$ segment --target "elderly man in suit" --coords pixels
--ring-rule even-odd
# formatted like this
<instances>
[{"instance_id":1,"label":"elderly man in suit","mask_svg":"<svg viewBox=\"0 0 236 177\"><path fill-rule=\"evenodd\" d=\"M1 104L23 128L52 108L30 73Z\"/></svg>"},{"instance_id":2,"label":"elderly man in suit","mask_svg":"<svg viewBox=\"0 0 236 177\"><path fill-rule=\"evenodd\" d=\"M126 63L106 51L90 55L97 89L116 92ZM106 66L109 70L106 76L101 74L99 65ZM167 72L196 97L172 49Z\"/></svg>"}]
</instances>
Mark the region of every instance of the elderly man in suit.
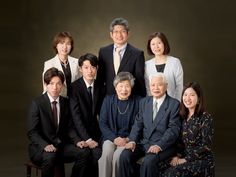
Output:
<instances>
[{"instance_id":1,"label":"elderly man in suit","mask_svg":"<svg viewBox=\"0 0 236 177\"><path fill-rule=\"evenodd\" d=\"M105 86L106 90L106 94L116 94L115 89L113 85L114 78L119 72L124 71L130 72L135 78L135 84L132 90L132 94L143 96L146 96L146 92L144 76L144 53L140 50L127 43L129 35L129 28L128 21L122 18L115 18L110 25L110 36L113 40L113 44L103 47L99 50L99 62L98 75L98 79L101 84Z\"/></svg>"},{"instance_id":2,"label":"elderly man in suit","mask_svg":"<svg viewBox=\"0 0 236 177\"><path fill-rule=\"evenodd\" d=\"M73 120L78 137L80 137L86 142L82 147L89 148L92 156L91 163L90 171L94 177L98 176L98 159L100 158L102 151L100 145L99 147L99 142L101 137L101 133L98 122L98 117L102 103L103 97L103 93L102 89L98 84L97 80L95 78L97 73L98 63L98 58L92 54L88 53L81 56L79 60L79 67L81 74L82 72L82 77L72 83L71 89L71 93L69 93L70 100L70 104L72 115Z\"/></svg>"},{"instance_id":3,"label":"elderly man in suit","mask_svg":"<svg viewBox=\"0 0 236 177\"><path fill-rule=\"evenodd\" d=\"M144 97L140 102L140 109L133 126L129 138L129 143L126 144L126 150L123 151L120 157L120 177L130 177L134 175L134 168L136 161L142 157L144 157L140 169L140 177L158 177L158 163L168 158L174 153L175 149L174 145L179 135L180 127L180 121L178 113L179 111L179 101L171 97L166 93L167 87L167 83L165 77L163 73L157 73L159 74L150 77L150 89L152 96Z\"/></svg>"},{"instance_id":4,"label":"elderly man in suit","mask_svg":"<svg viewBox=\"0 0 236 177\"><path fill-rule=\"evenodd\" d=\"M28 121L28 132L27 134L30 141L29 150L29 155L32 162L39 165L42 169L41 177L51 177L55 176L54 171L55 166L60 166L61 172L65 173L64 172L64 167L63 162L71 162L75 161L72 172L72 177L83 177L87 176L85 172L86 167L89 160L89 150L80 148L71 143L76 138L78 142L83 143L80 137L76 137L76 132L71 126L71 116L69 107L69 103L68 99L63 97L59 95L63 86L64 80L64 74L56 68L50 68L45 72L44 76L44 80L46 87L46 92L42 95L33 100L31 106L29 110Z\"/></svg>"}]
</instances>

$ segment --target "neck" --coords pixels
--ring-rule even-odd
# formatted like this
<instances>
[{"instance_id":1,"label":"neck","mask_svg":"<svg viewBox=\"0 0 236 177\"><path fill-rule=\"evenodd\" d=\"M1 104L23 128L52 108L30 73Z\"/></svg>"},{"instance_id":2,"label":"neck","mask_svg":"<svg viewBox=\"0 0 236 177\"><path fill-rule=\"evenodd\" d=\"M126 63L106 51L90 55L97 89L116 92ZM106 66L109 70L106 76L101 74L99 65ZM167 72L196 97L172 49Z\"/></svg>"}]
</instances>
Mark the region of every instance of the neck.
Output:
<instances>
[{"instance_id":1,"label":"neck","mask_svg":"<svg viewBox=\"0 0 236 177\"><path fill-rule=\"evenodd\" d=\"M191 118L194 113L195 110L193 109L189 109L188 119Z\"/></svg>"},{"instance_id":2,"label":"neck","mask_svg":"<svg viewBox=\"0 0 236 177\"><path fill-rule=\"evenodd\" d=\"M87 79L83 77L86 82L90 85L94 82L94 79L90 80L87 80Z\"/></svg>"},{"instance_id":3,"label":"neck","mask_svg":"<svg viewBox=\"0 0 236 177\"><path fill-rule=\"evenodd\" d=\"M155 61L157 64L161 64L166 63L166 55L155 55Z\"/></svg>"}]
</instances>

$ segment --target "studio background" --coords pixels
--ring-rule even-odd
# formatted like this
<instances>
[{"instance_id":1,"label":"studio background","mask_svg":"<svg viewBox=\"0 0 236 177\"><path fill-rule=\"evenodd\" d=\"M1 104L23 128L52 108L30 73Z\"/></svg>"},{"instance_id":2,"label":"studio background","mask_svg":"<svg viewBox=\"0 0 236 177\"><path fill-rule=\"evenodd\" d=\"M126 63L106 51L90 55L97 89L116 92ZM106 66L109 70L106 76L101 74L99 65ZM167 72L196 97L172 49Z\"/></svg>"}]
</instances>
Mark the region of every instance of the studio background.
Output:
<instances>
[{"instance_id":1,"label":"studio background","mask_svg":"<svg viewBox=\"0 0 236 177\"><path fill-rule=\"evenodd\" d=\"M160 31L166 34L171 47L171 55L180 58L184 71L185 82L196 81L200 83L204 91L208 111L213 115L215 123L214 149L216 161L216 177L233 177L236 165L235 154L236 143L235 116L235 104L236 96L235 91L236 81L236 54L235 50L236 40L235 5L234 1L223 1L219 2L198 0L181 1L139 0L122 0L118 1L110 0L99 0L95 1L85 0L70 0L66 1L58 0L45 1L33 0L22 0L18 1L4 1L1 6L0 14L1 24L1 56L0 73L1 79L0 96L1 100L0 107L0 177L14 177L25 176L25 168L23 164L28 157L27 152L26 121L27 110L31 100L42 93L42 79L43 63L55 55L52 48L52 38L59 31L70 31L75 41L72 56L78 57L87 52L98 54L99 48L112 42L109 36L109 25L112 19L118 17L126 18L130 22L131 34L128 42L145 51L146 61L152 57L147 55L146 46L148 35L153 32Z\"/></svg>"}]
</instances>

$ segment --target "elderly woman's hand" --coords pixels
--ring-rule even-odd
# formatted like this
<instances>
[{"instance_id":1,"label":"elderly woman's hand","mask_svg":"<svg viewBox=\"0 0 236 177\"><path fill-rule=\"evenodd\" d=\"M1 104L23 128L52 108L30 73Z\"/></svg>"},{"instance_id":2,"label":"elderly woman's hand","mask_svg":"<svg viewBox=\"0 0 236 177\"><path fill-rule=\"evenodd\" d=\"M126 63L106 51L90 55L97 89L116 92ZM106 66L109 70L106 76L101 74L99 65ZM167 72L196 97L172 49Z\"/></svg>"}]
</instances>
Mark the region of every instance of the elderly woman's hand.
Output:
<instances>
[{"instance_id":1,"label":"elderly woman's hand","mask_svg":"<svg viewBox=\"0 0 236 177\"><path fill-rule=\"evenodd\" d=\"M118 146L125 146L126 142L127 142L126 139L127 138L125 138L118 137L114 139L114 144Z\"/></svg>"}]
</instances>

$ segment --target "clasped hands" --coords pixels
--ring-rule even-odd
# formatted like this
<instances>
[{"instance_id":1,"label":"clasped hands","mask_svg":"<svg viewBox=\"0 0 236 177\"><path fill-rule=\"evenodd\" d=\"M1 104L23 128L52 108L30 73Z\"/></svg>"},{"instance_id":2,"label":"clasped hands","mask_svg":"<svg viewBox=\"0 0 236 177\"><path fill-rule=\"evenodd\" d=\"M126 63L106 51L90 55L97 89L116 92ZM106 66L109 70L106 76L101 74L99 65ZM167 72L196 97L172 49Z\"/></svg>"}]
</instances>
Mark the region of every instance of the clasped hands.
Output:
<instances>
[{"instance_id":1,"label":"clasped hands","mask_svg":"<svg viewBox=\"0 0 236 177\"><path fill-rule=\"evenodd\" d=\"M81 141L77 142L76 146L80 148L89 147L91 149L92 149L98 146L98 143L95 141L91 139L87 141Z\"/></svg>"},{"instance_id":2,"label":"clasped hands","mask_svg":"<svg viewBox=\"0 0 236 177\"><path fill-rule=\"evenodd\" d=\"M186 162L186 159L178 157L179 156L174 156L176 157L173 157L170 163L171 166L176 166L182 164Z\"/></svg>"}]
</instances>

